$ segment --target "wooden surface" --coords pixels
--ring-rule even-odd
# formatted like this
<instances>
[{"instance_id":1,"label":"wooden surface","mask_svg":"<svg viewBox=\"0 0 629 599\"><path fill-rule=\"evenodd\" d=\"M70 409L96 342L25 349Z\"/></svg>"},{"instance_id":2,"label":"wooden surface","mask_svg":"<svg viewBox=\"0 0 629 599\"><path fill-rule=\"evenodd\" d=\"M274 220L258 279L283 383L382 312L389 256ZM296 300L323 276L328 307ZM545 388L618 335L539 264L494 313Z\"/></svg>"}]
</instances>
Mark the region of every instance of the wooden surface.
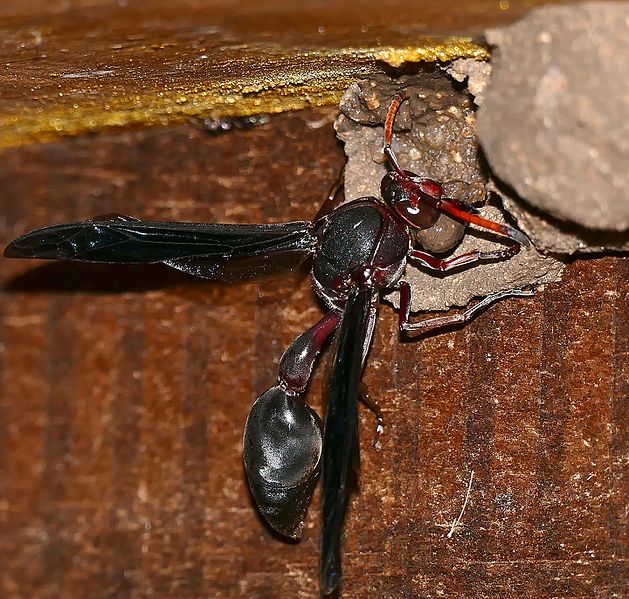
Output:
<instances>
[{"instance_id":1,"label":"wooden surface","mask_svg":"<svg viewBox=\"0 0 629 599\"><path fill-rule=\"evenodd\" d=\"M424 0L419 4L402 0L361 0L346 4L331 0L301 3L288 0L145 0L140 2L116 0L6 0L0 4L0 149L64 136L139 125L164 125L200 115L231 116L265 112L274 113L311 106L336 105L351 81L404 62L451 60L460 57L488 58L488 49L478 41L483 28L512 21L545 0L508 1L472 0L445 3L438 0Z\"/></svg>"},{"instance_id":2,"label":"wooden surface","mask_svg":"<svg viewBox=\"0 0 629 599\"><path fill-rule=\"evenodd\" d=\"M251 401L275 381L277 361L290 340L319 317L320 310L305 276L231 286L198 281L163 267L118 267L1 260L0 320L0 595L4 598L96 598L317 597L319 498L315 497L300 544L281 542L264 527L251 504L241 462L241 432ZM366 409L361 409L362 471L360 492L353 498L346 523L343 597L626 597L627 553L628 292L628 260L609 257L572 262L562 283L541 291L535 298L503 301L462 330L400 344L394 310L383 304L365 378L387 419L380 450L371 445L376 420ZM240 222L275 222L312 216L344 161L331 126L333 112L320 109L275 117L260 129L212 137L189 125L4 150L0 175L0 239L3 243L32 227L117 211L143 218ZM320 409L322 367L308 393L308 402ZM459 523L448 535L460 511L473 473L469 499Z\"/></svg>"}]
</instances>

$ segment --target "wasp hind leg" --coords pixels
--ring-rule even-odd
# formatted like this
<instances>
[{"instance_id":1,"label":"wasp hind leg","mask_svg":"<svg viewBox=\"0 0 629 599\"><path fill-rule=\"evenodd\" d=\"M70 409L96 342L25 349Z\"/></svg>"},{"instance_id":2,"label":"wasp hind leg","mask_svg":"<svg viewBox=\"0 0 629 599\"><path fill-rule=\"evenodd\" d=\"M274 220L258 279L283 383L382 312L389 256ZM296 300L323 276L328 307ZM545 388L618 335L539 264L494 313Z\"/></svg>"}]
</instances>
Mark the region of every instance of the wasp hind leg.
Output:
<instances>
[{"instance_id":1,"label":"wasp hind leg","mask_svg":"<svg viewBox=\"0 0 629 599\"><path fill-rule=\"evenodd\" d=\"M375 448L379 449L381 448L380 441L380 436L384 431L384 417L380 405L370 396L368 386L361 380L358 385L359 397L360 401L376 416L376 426L375 433L372 444Z\"/></svg>"},{"instance_id":2,"label":"wasp hind leg","mask_svg":"<svg viewBox=\"0 0 629 599\"><path fill-rule=\"evenodd\" d=\"M533 291L517 289L513 289L502 291L489 295L461 313L430 318L412 323L410 319L411 297L411 292L410 283L403 281L399 283L400 295L399 328L401 332L419 332L424 333L433 330L467 323L479 313L495 302L504 298L522 296L527 297L535 295Z\"/></svg>"}]
</instances>

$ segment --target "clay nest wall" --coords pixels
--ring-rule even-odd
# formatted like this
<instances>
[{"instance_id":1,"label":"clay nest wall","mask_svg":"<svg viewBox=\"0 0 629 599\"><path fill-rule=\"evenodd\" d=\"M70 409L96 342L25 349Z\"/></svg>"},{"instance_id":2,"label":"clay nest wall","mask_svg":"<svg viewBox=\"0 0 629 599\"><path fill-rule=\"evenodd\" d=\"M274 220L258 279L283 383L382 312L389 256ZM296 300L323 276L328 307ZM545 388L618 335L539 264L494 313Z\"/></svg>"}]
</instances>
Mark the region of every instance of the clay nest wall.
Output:
<instances>
[{"instance_id":1,"label":"clay nest wall","mask_svg":"<svg viewBox=\"0 0 629 599\"><path fill-rule=\"evenodd\" d=\"M629 250L629 203L626 199L629 127L627 119L628 77L617 78L629 59L626 4L603 3L570 7L540 8L512 26L487 32L487 40L494 46L493 65L464 58L442 67L417 68L411 73L374 76L350 86L341 102L336 128L348 158L345 179L345 200L379 195L380 183L387 169L382 153L384 121L391 97L401 92L408 96L395 119L393 148L403 168L444 183L446 196L462 199L479 209L483 217L515 225L527 234L534 244L511 260L495 262L436 278L409 264L406 276L414 288L413 310L445 309L454 305L465 305L471 298L505 289L537 286L560 280L563 262L571 255ZM455 253L494 249L505 240L473 226ZM448 228L448 218L442 218L442 226Z\"/></svg>"}]
</instances>

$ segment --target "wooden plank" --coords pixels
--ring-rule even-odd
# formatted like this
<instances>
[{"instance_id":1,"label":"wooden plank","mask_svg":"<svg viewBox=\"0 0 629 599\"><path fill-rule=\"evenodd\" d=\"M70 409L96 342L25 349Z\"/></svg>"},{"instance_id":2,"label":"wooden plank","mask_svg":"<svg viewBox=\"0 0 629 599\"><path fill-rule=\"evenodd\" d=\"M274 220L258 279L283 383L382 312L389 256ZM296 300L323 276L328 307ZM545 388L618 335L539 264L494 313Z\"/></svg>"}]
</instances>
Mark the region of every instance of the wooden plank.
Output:
<instances>
[{"instance_id":1,"label":"wooden plank","mask_svg":"<svg viewBox=\"0 0 629 599\"><path fill-rule=\"evenodd\" d=\"M513 20L541 1L515 3L478 0L453 3L423 2L420 8L402 0L385 3L369 0L343 5L330 0L314 3L297 3L286 0L244 1L211 0L120 2L116 0L57 2L38 0L2 2L0 15L3 19L0 58L0 148L121 127L161 125L185 120L192 116L231 116L280 112L312 106L335 105L350 82L401 62L444 61L462 57L488 58L488 49L478 41L482 28Z\"/></svg>"},{"instance_id":2,"label":"wooden plank","mask_svg":"<svg viewBox=\"0 0 629 599\"><path fill-rule=\"evenodd\" d=\"M275 381L277 361L291 339L316 320L321 311L305 275L233 286L198 281L162 267L117 267L2 260L0 310L0 594L4 597L317 597L319 497L310 510L301 543L282 543L264 527L251 504L241 462L242 429L251 401ZM463 329L413 342L399 343L394 310L383 304L364 380L384 410L386 425L379 450L371 445L376 420L361 409L362 489L352 500L345 531L344 597L621 597L627 577L627 471L622 462L627 450L628 264L625 258L607 257L570 263L563 283L540 292L535 298L503 301ZM333 110L319 109L274 117L268 126L212 137L189 125L6 149L0 174L0 239L5 243L28 228L115 211L145 218L238 222L276 222L313 216L344 161L332 129ZM306 400L320 410L323 367L319 369ZM473 472L469 498L458 525L454 527Z\"/></svg>"}]
</instances>

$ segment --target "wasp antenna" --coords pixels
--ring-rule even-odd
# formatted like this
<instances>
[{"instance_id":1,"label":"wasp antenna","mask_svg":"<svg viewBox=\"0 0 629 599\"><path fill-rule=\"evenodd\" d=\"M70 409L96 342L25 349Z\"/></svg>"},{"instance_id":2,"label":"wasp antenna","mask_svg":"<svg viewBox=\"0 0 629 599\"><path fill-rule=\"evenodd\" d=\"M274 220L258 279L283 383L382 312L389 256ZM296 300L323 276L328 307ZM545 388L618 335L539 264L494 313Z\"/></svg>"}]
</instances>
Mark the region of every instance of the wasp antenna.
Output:
<instances>
[{"instance_id":1,"label":"wasp antenna","mask_svg":"<svg viewBox=\"0 0 629 599\"><path fill-rule=\"evenodd\" d=\"M454 204L449 198L441 198L437 209L457 219L495 232L502 236L510 238L522 247L530 247L532 244L526 235L518 230L505 224L498 223L459 209Z\"/></svg>"},{"instance_id":2,"label":"wasp antenna","mask_svg":"<svg viewBox=\"0 0 629 599\"><path fill-rule=\"evenodd\" d=\"M404 170L400 166L391 147L394 121L399 108L403 101L409 98L409 94L407 90L403 90L403 91L393 96L386 115L384 126L384 139L383 152L393 169L401 175L405 174Z\"/></svg>"}]
</instances>

